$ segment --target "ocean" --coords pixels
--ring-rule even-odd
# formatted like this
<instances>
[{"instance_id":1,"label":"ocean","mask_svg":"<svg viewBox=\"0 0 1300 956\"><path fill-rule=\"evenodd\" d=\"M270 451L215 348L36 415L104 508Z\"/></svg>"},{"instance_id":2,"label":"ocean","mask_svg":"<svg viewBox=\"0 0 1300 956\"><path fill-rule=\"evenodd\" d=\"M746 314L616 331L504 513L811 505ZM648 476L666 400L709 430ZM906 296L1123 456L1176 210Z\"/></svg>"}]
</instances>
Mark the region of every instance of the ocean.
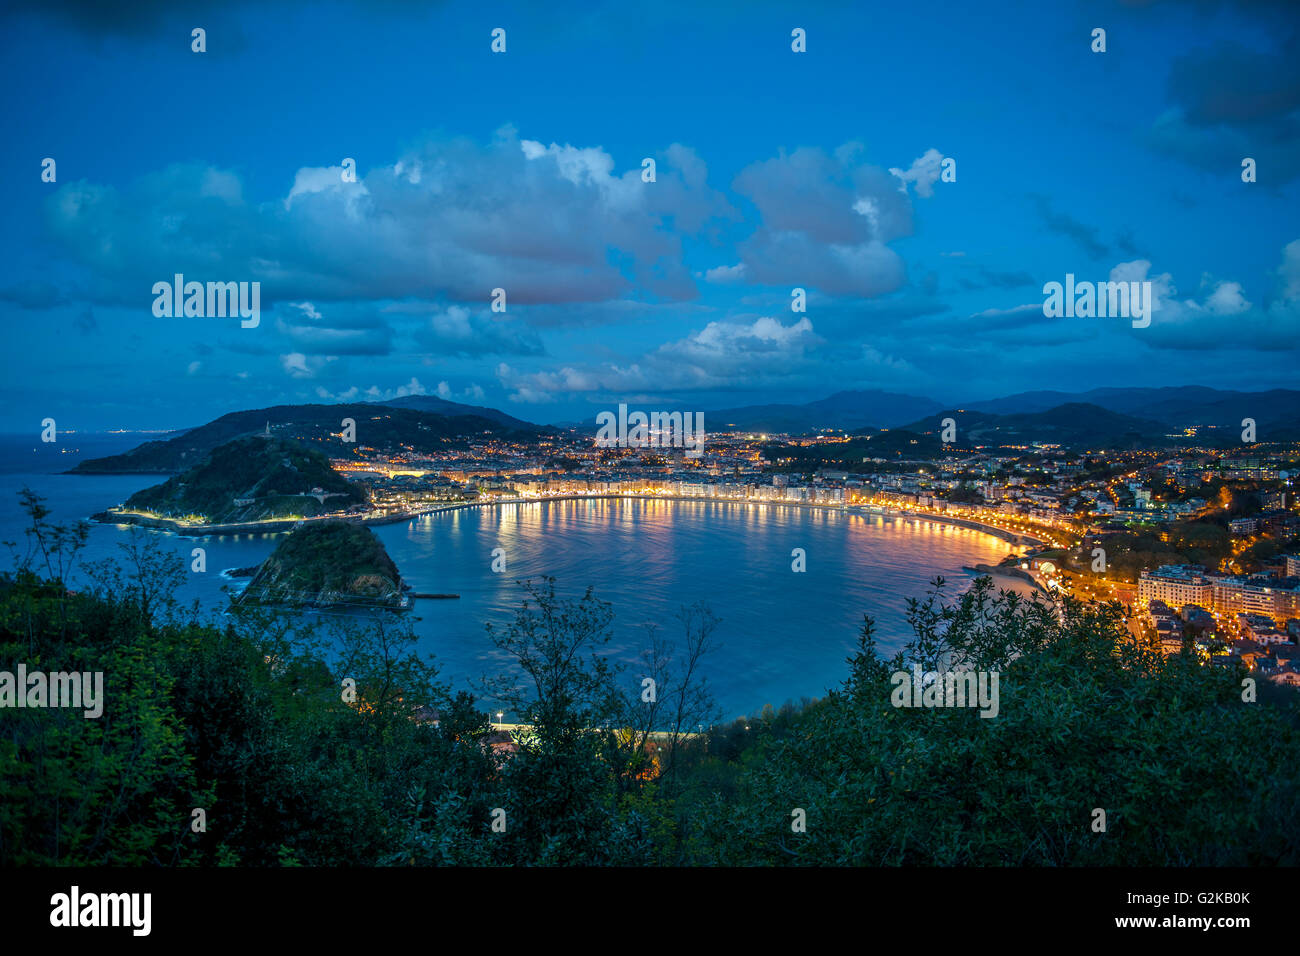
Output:
<instances>
[{"instance_id":1,"label":"ocean","mask_svg":"<svg viewBox=\"0 0 1300 956\"><path fill-rule=\"evenodd\" d=\"M842 682L864 612L874 617L882 651L891 652L911 637L903 616L908 597L921 597L936 573L952 582L947 593L955 597L973 577L961 566L998 562L1012 546L980 532L932 522L778 505L704 501L597 499L527 503L463 509L372 528L416 592L457 593L459 600L419 599L410 615L422 651L432 653L452 689L475 689L475 680L500 668L484 624L509 622L524 593L519 581L554 576L559 593L579 598L587 588L614 607L612 639L606 650L634 676L650 623L668 640L681 644L678 608L705 600L720 621L713 637L718 649L704 661L703 671L727 719L807 696L816 697ZM83 458L123 452L146 439L139 435L61 436L59 445L43 445L33 436L0 436L0 541L24 542L17 492L25 485L44 496L53 521L71 522L120 503L136 491L162 481L162 476L75 476L59 474ZM278 536L248 534L197 539L137 529L133 533L153 534L190 564L191 548L205 547L207 572L189 573L179 596L187 604L195 599L216 618L228 605L226 569L256 565L274 549ZM81 564L116 557L131 529L94 524ZM804 549L806 571L791 570L795 548ZM14 565L9 549L0 549L0 568ZM496 549L505 562L505 572L492 571Z\"/></svg>"}]
</instances>

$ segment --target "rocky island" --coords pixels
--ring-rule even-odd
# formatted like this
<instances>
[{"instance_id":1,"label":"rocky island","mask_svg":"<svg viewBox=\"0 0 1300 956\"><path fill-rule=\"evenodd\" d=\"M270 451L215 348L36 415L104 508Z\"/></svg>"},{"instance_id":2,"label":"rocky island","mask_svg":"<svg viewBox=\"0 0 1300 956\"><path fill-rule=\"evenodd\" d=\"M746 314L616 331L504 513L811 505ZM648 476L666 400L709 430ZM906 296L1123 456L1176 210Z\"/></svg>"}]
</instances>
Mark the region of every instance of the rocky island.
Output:
<instances>
[{"instance_id":1,"label":"rocky island","mask_svg":"<svg viewBox=\"0 0 1300 956\"><path fill-rule=\"evenodd\" d=\"M234 599L235 606L358 607L406 610L412 603L404 588L399 571L376 536L364 525L336 520L308 522L283 539L259 568L244 591Z\"/></svg>"}]
</instances>

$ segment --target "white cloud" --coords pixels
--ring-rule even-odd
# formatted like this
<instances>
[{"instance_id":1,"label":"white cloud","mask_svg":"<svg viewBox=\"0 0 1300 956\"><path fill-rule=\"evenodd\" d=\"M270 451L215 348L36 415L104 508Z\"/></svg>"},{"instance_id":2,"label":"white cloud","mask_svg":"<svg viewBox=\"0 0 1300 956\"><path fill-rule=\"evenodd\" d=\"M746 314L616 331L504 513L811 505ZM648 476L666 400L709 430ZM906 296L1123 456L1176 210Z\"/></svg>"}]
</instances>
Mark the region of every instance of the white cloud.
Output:
<instances>
[{"instance_id":1,"label":"white cloud","mask_svg":"<svg viewBox=\"0 0 1300 956\"><path fill-rule=\"evenodd\" d=\"M328 302L430 300L465 304L483 301L485 290L508 284L511 305L610 302L637 291L671 302L693 299L699 292L683 261L682 240L714 219L738 216L721 193L707 186L705 164L688 148L675 143L659 157L654 189L640 181L640 162L619 174L614 157L599 146L579 147L522 140L507 126L485 144L463 137L428 137L345 184L341 166L299 168L286 193L259 204L242 199L238 174L198 164L177 164L144 174L123 188L71 181L52 196L49 229L75 262L92 273L85 292L91 302L134 302L141 279L182 272L261 282L263 303L311 301L319 312ZM178 224L184 223L188 242L176 242Z\"/></svg>"},{"instance_id":2,"label":"white cloud","mask_svg":"<svg viewBox=\"0 0 1300 956\"><path fill-rule=\"evenodd\" d=\"M972 314L970 318L991 318L1016 315L1032 312L1042 313L1043 307L1043 302L1024 304L1005 309L991 308Z\"/></svg>"},{"instance_id":3,"label":"white cloud","mask_svg":"<svg viewBox=\"0 0 1300 956\"><path fill-rule=\"evenodd\" d=\"M720 266L707 270L704 275L706 281L719 283L738 282L744 279L746 269L743 263L729 266Z\"/></svg>"},{"instance_id":4,"label":"white cloud","mask_svg":"<svg viewBox=\"0 0 1300 956\"><path fill-rule=\"evenodd\" d=\"M901 180L900 190L906 193L908 181L914 183L916 192L920 197L930 198L933 194L933 184L939 180L941 172L941 166L944 156L936 149L930 148L922 156L915 160L907 170L890 168L889 172Z\"/></svg>"},{"instance_id":5,"label":"white cloud","mask_svg":"<svg viewBox=\"0 0 1300 956\"><path fill-rule=\"evenodd\" d=\"M1251 303L1245 299L1241 285L1235 282L1224 281L1217 284L1211 295L1206 299L1205 308L1216 315L1233 315L1246 311L1251 308Z\"/></svg>"},{"instance_id":6,"label":"white cloud","mask_svg":"<svg viewBox=\"0 0 1300 956\"><path fill-rule=\"evenodd\" d=\"M280 356L281 366L285 372L295 377L311 377L312 373L307 366L306 356L301 353L290 353Z\"/></svg>"}]
</instances>

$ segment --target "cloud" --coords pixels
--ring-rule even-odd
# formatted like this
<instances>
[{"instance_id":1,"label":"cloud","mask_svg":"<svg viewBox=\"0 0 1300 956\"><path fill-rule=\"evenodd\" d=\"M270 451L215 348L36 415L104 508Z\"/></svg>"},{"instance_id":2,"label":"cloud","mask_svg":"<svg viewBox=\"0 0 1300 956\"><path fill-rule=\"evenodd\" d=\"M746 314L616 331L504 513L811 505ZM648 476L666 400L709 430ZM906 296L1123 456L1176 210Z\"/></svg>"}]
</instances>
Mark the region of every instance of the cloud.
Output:
<instances>
[{"instance_id":1,"label":"cloud","mask_svg":"<svg viewBox=\"0 0 1300 956\"><path fill-rule=\"evenodd\" d=\"M501 362L496 369L497 378L509 392L510 401L532 404L547 403L578 395L611 399L731 388L740 380L750 387L785 383L801 374L810 374L826 341L814 331L812 322L805 316L786 324L776 318L761 316L749 321L715 321L681 339L664 344L626 364L612 362L599 365L567 365L557 370L520 371ZM887 362L877 352L874 361Z\"/></svg>"},{"instance_id":2,"label":"cloud","mask_svg":"<svg viewBox=\"0 0 1300 956\"><path fill-rule=\"evenodd\" d=\"M1032 199L1041 221L1050 231L1072 238L1092 259L1100 259L1110 254L1110 248L1098 238L1098 230L1081 222L1067 214L1053 209L1048 198L1040 194L1032 194Z\"/></svg>"},{"instance_id":3,"label":"cloud","mask_svg":"<svg viewBox=\"0 0 1300 956\"><path fill-rule=\"evenodd\" d=\"M911 166L906 170L891 167L889 172L903 181L899 189L905 192L909 182L914 183L916 194L927 199L933 196L933 184L939 180L941 173L941 167L944 157L937 149L930 148L920 157L912 162Z\"/></svg>"},{"instance_id":4,"label":"cloud","mask_svg":"<svg viewBox=\"0 0 1300 956\"><path fill-rule=\"evenodd\" d=\"M1208 48L1192 51L1173 60L1166 83L1170 106L1155 120L1146 138L1154 150L1219 175L1239 175L1243 157L1257 160L1259 182L1286 183L1300 175L1300 31L1291 23L1277 25L1278 44L1272 51L1250 48L1234 40L1223 40Z\"/></svg>"},{"instance_id":5,"label":"cloud","mask_svg":"<svg viewBox=\"0 0 1300 956\"><path fill-rule=\"evenodd\" d=\"M958 287L970 291L990 288L1001 289L1011 289L1037 285L1037 279L1030 273L1023 271L1004 271L978 266L975 270L975 277L962 277L957 280Z\"/></svg>"},{"instance_id":6,"label":"cloud","mask_svg":"<svg viewBox=\"0 0 1300 956\"><path fill-rule=\"evenodd\" d=\"M1293 302L1300 301L1300 240L1294 240L1285 246L1283 252L1283 260L1276 273L1282 284L1280 296L1283 301Z\"/></svg>"},{"instance_id":7,"label":"cloud","mask_svg":"<svg viewBox=\"0 0 1300 956\"><path fill-rule=\"evenodd\" d=\"M1118 264L1111 272L1111 281L1151 281L1155 304L1150 327L1132 333L1153 348L1186 351L1220 350L1300 351L1300 282L1295 281L1300 275L1300 239L1283 248L1281 267L1276 271L1280 286L1266 307L1248 301L1240 282L1206 276L1201 285L1209 291L1199 301L1194 297L1181 298L1169 273L1150 275L1150 261L1142 260Z\"/></svg>"},{"instance_id":8,"label":"cloud","mask_svg":"<svg viewBox=\"0 0 1300 956\"><path fill-rule=\"evenodd\" d=\"M439 381L436 391L437 396L446 400L465 399L475 401L480 401L484 399L485 393L481 386L472 383L464 388L460 393L456 392L447 381Z\"/></svg>"},{"instance_id":9,"label":"cloud","mask_svg":"<svg viewBox=\"0 0 1300 956\"><path fill-rule=\"evenodd\" d=\"M202 281L260 281L263 303L440 299L462 304L487 302L493 288L505 288L510 304L602 302L634 293L672 301L693 299L698 290L681 261L684 230L735 214L720 194L708 188L702 160L678 144L664 152L656 183L641 183L639 167L619 174L613 157L599 147L547 146L519 137L507 126L484 145L465 138L428 138L352 183L342 183L338 167L300 169L282 199L262 202L247 200L236 173L185 163L149 173L123 188L81 181L61 186L47 202L48 232L89 275L88 291L93 301L127 305L141 302L154 281L178 272Z\"/></svg>"},{"instance_id":10,"label":"cloud","mask_svg":"<svg viewBox=\"0 0 1300 956\"><path fill-rule=\"evenodd\" d=\"M285 308L276 311L275 330L286 338L289 346L297 352L310 355L359 355L382 356L392 352L392 331L368 306L333 305L325 307L330 317L323 315L312 302L288 303Z\"/></svg>"},{"instance_id":11,"label":"cloud","mask_svg":"<svg viewBox=\"0 0 1300 956\"><path fill-rule=\"evenodd\" d=\"M10 302L28 310L43 310L66 304L69 300L68 296L58 287L51 283L39 280L25 280L0 289L0 301Z\"/></svg>"},{"instance_id":12,"label":"cloud","mask_svg":"<svg viewBox=\"0 0 1300 956\"><path fill-rule=\"evenodd\" d=\"M285 372L296 377L310 377L311 373L307 367L306 356L300 353L290 353L280 357L282 367Z\"/></svg>"},{"instance_id":13,"label":"cloud","mask_svg":"<svg viewBox=\"0 0 1300 956\"><path fill-rule=\"evenodd\" d=\"M281 355L279 359L282 370L291 377L297 379L313 379L335 359L331 356L310 356L295 352Z\"/></svg>"},{"instance_id":14,"label":"cloud","mask_svg":"<svg viewBox=\"0 0 1300 956\"><path fill-rule=\"evenodd\" d=\"M374 384L364 389L356 385L334 392L323 386L319 386L314 390L318 397L327 401L344 403L351 402L381 402L403 397L425 395L430 394L424 385L414 376L407 383L394 388L382 389Z\"/></svg>"},{"instance_id":15,"label":"cloud","mask_svg":"<svg viewBox=\"0 0 1300 956\"><path fill-rule=\"evenodd\" d=\"M420 322L413 332L413 340L418 351L439 356L479 356L491 354L526 355L541 355L545 351L537 335L520 324L484 309L476 312L460 305L451 305L442 310L417 307L407 311L395 306L390 308L389 315L402 313L418 317Z\"/></svg>"},{"instance_id":16,"label":"cloud","mask_svg":"<svg viewBox=\"0 0 1300 956\"><path fill-rule=\"evenodd\" d=\"M718 283L734 283L743 281L746 269L743 263L730 266L720 266L707 270L704 275L706 281Z\"/></svg>"},{"instance_id":17,"label":"cloud","mask_svg":"<svg viewBox=\"0 0 1300 956\"><path fill-rule=\"evenodd\" d=\"M665 354L674 354L697 359L706 356L713 358L729 354L788 352L819 340L813 332L813 325L809 318L805 316L787 326L772 317L761 317L748 324L728 322L711 322L699 332L673 345L666 346L660 351Z\"/></svg>"},{"instance_id":18,"label":"cloud","mask_svg":"<svg viewBox=\"0 0 1300 956\"><path fill-rule=\"evenodd\" d=\"M1043 302L1037 302L1020 305L1005 309L989 308L973 314L969 318L976 319L994 319L1014 316L1031 315L1035 313L1041 318L1043 314Z\"/></svg>"},{"instance_id":19,"label":"cloud","mask_svg":"<svg viewBox=\"0 0 1300 956\"><path fill-rule=\"evenodd\" d=\"M732 187L754 203L762 222L738 247L746 278L756 283L817 288L830 295L873 297L901 287L905 277L902 260L886 243L912 233L911 200L897 189L897 179L882 169L860 162L858 144L847 144L830 155L818 148L803 148L746 166L736 177Z\"/></svg>"}]
</instances>

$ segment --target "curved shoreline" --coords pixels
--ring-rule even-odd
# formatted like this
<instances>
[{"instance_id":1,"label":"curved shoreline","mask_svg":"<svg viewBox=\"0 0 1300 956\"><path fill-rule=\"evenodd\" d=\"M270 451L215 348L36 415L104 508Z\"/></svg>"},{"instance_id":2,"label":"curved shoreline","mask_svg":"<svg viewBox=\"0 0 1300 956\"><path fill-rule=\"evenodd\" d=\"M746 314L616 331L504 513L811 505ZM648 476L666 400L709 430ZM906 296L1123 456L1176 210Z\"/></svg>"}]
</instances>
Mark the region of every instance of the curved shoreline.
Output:
<instances>
[{"instance_id":1,"label":"curved shoreline","mask_svg":"<svg viewBox=\"0 0 1300 956\"><path fill-rule=\"evenodd\" d=\"M574 494L531 498L514 498L450 503L418 509L400 514L367 517L351 516L323 516L316 518L274 520L258 522L214 525L188 525L176 519L123 512L109 509L91 516L91 520L101 523L134 525L172 532L182 537L202 537L249 533L270 535L286 533L307 522L326 520L352 521L365 525L395 524L430 515L470 508L498 507L504 505L583 500L683 501L754 506L787 507L863 515L873 515L913 521L929 521L978 531L1015 545L1042 544L1040 539L967 518L943 515L919 514L902 509L862 504L830 504L793 501L672 495L597 494Z\"/></svg>"},{"instance_id":2,"label":"curved shoreline","mask_svg":"<svg viewBox=\"0 0 1300 956\"><path fill-rule=\"evenodd\" d=\"M1040 593L1048 597L1052 596L1051 592L1031 574L1019 568L981 564L971 566L963 566L963 570L982 576L1012 578L1031 585L1036 593Z\"/></svg>"}]
</instances>

